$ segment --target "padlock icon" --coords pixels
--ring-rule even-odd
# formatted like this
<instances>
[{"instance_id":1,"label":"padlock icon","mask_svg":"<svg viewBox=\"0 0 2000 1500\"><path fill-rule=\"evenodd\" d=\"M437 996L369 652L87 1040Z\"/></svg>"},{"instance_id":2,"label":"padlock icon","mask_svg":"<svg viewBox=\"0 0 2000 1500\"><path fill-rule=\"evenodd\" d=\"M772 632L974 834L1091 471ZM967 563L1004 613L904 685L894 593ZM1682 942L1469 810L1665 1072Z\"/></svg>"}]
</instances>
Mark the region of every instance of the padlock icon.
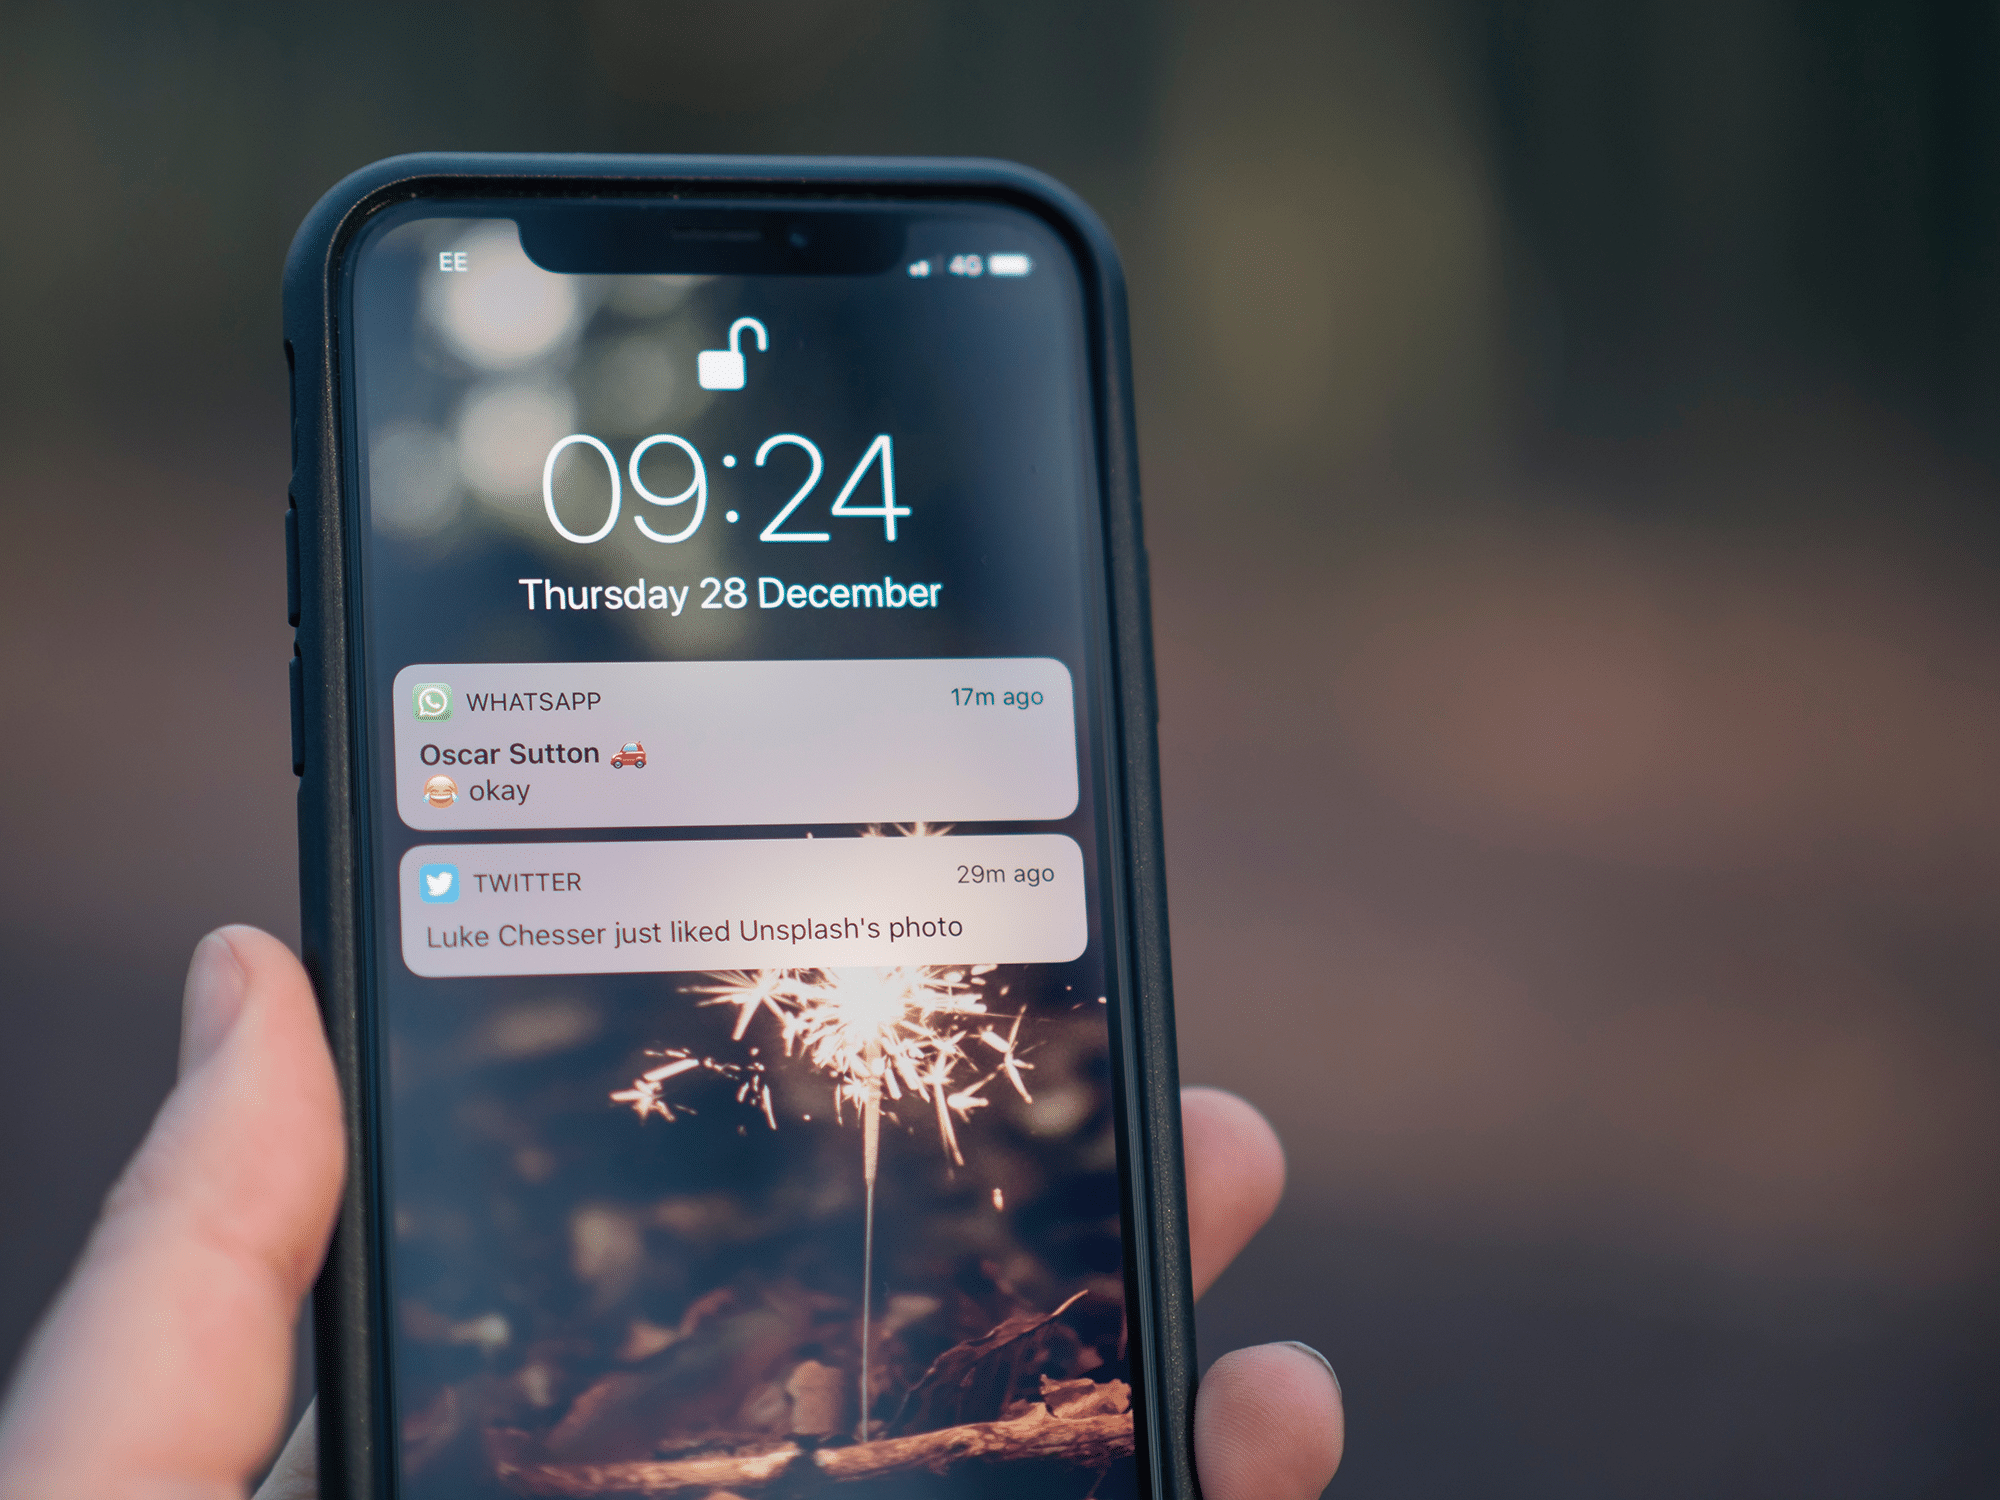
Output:
<instances>
[{"instance_id":1,"label":"padlock icon","mask_svg":"<svg viewBox=\"0 0 2000 1500\"><path fill-rule=\"evenodd\" d=\"M730 326L727 349L699 351L697 362L698 381L701 388L711 390L742 390L746 383L746 360L739 346L741 335L745 329L754 330L759 351L768 352L768 340L765 327L755 318L741 317Z\"/></svg>"}]
</instances>

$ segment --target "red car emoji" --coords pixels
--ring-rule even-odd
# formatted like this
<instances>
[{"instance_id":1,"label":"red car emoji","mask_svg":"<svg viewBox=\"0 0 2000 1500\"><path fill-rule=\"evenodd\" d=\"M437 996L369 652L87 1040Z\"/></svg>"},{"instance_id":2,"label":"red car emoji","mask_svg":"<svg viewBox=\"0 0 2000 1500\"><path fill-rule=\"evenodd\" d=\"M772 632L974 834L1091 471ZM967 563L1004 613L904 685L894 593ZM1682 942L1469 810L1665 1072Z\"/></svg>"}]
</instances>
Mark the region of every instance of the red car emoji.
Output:
<instances>
[{"instance_id":1,"label":"red car emoji","mask_svg":"<svg viewBox=\"0 0 2000 1500\"><path fill-rule=\"evenodd\" d=\"M611 758L610 764L614 768L621 768L627 765L631 765L637 768L644 768L647 763L646 752L641 744L635 742L627 744Z\"/></svg>"}]
</instances>

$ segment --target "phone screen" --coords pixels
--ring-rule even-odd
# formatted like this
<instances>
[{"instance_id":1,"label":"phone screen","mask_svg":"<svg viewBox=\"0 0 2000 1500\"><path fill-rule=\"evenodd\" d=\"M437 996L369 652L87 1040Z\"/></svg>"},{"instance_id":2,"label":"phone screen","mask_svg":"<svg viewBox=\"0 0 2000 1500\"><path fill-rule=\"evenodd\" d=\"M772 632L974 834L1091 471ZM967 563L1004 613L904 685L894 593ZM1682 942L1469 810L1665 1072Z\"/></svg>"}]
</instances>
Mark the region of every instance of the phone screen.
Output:
<instances>
[{"instance_id":1,"label":"phone screen","mask_svg":"<svg viewBox=\"0 0 2000 1500\"><path fill-rule=\"evenodd\" d=\"M387 1386L404 1494L766 1493L827 1484L847 1494L1134 1493L1127 1241L1116 1051L1116 919L1099 476L1083 283L1064 241L1033 215L988 205L624 206L428 202L385 214L350 258L356 593L372 948L371 1025Z\"/></svg>"}]
</instances>

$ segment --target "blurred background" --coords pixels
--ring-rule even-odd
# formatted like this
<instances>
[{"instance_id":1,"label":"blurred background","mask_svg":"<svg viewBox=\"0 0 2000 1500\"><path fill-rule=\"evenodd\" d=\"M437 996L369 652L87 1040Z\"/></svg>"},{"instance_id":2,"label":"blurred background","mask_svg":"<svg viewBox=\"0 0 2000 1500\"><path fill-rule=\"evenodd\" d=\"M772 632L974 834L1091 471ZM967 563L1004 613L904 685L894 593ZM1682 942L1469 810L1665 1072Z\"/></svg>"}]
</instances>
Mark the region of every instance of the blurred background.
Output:
<instances>
[{"instance_id":1,"label":"blurred background","mask_svg":"<svg viewBox=\"0 0 2000 1500\"><path fill-rule=\"evenodd\" d=\"M171 1078L181 967L196 936L226 919L297 935L280 514L288 460L276 285L291 230L327 185L375 156L418 148L980 153L1015 157L1063 177L1101 209L1124 248L1131 287L1159 657L1185 1076L1243 1091L1284 1130L1294 1177L1279 1219L1203 1306L1204 1356L1249 1339L1299 1336L1330 1352L1348 1388L1351 1444L1336 1496L1982 1495L2000 1478L2000 1007L2000 525L2000 89L2000 5L1747 0L1068 5L1049 0L748 0L726 6L513 0L409 6L17 5L0 3L0 685L0 979L12 1028L0 1064L0 1358L11 1361Z\"/></svg>"}]
</instances>

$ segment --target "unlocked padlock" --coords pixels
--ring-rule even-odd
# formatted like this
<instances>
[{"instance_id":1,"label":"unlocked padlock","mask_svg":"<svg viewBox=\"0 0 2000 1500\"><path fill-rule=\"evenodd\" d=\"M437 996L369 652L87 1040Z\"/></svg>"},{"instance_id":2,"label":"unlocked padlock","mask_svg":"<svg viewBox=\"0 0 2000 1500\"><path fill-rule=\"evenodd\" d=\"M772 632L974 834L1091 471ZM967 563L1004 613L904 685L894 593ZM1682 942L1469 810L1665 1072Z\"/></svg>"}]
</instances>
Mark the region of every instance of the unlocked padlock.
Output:
<instances>
[{"instance_id":1,"label":"unlocked padlock","mask_svg":"<svg viewBox=\"0 0 2000 1500\"><path fill-rule=\"evenodd\" d=\"M706 390L735 390L744 388L746 383L746 360L738 344L745 328L755 331L758 350L765 353L769 348L765 326L754 318L745 317L737 319L730 327L727 349L699 351L697 360L699 385Z\"/></svg>"}]
</instances>

